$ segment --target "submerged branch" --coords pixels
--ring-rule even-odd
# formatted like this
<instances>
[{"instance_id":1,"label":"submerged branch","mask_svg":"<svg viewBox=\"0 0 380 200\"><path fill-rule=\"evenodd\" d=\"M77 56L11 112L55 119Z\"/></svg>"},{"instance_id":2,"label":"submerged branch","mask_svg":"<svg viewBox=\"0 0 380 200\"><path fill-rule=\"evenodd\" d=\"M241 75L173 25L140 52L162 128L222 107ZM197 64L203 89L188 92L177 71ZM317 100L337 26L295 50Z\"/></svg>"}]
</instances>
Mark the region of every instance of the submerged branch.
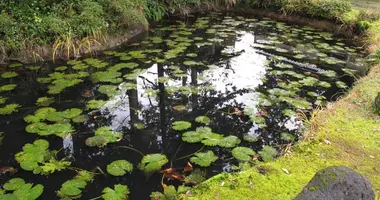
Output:
<instances>
[{"instance_id":1,"label":"submerged branch","mask_svg":"<svg viewBox=\"0 0 380 200\"><path fill-rule=\"evenodd\" d=\"M189 157L197 153L198 153L204 149L205 145L203 145L199 150L191 154L181 157L177 159L176 160L176 161L184 159Z\"/></svg>"},{"instance_id":2,"label":"submerged branch","mask_svg":"<svg viewBox=\"0 0 380 200\"><path fill-rule=\"evenodd\" d=\"M145 156L145 154L138 150L134 148L126 146L119 146L114 148L123 148L131 150L136 152L143 156Z\"/></svg>"}]
</instances>

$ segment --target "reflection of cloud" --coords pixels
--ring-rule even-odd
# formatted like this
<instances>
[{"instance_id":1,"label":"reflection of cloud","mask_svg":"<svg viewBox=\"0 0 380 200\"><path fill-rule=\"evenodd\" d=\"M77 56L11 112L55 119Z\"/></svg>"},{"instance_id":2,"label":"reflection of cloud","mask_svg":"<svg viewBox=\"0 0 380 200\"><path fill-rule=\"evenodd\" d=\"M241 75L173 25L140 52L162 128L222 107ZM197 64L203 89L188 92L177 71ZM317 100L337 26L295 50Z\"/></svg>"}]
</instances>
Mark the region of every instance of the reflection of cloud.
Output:
<instances>
[{"instance_id":1,"label":"reflection of cloud","mask_svg":"<svg viewBox=\"0 0 380 200\"><path fill-rule=\"evenodd\" d=\"M301 120L297 120L297 118L298 117L294 116L290 118L284 123L284 126L289 130L291 130L289 131L300 129L298 128L302 127L302 122Z\"/></svg>"},{"instance_id":2,"label":"reflection of cloud","mask_svg":"<svg viewBox=\"0 0 380 200\"><path fill-rule=\"evenodd\" d=\"M145 73L138 75L144 78L137 77L137 88L139 104L144 110L144 106L147 110L151 106L157 106L158 104L157 100L153 97L153 98L146 94L145 90L151 88L154 86L150 84L152 83L156 83L156 79L158 78L158 68L157 64L153 64Z\"/></svg>"},{"instance_id":3,"label":"reflection of cloud","mask_svg":"<svg viewBox=\"0 0 380 200\"><path fill-rule=\"evenodd\" d=\"M107 101L107 102L100 110L103 116L104 115L112 118L110 126L111 126L113 130L115 130L119 129L123 126L130 128L130 125L127 123L131 120L130 117L129 101L128 96L124 93L126 92L122 92L121 94L114 97Z\"/></svg>"},{"instance_id":4,"label":"reflection of cloud","mask_svg":"<svg viewBox=\"0 0 380 200\"><path fill-rule=\"evenodd\" d=\"M245 89L253 90L262 83L261 79L266 73L265 67L266 57L262 55L257 53L251 46L254 42L255 37L253 34L245 32L239 32L240 36L234 45L234 51L237 52L244 51L240 55L235 57L231 59L229 64L229 68L226 66L214 68L204 71L203 74L208 81L212 83L216 91L227 94L235 90L247 90ZM234 99L232 99L228 102L224 102L225 105L230 104L232 100L238 103L242 103L250 107L255 107L257 104L257 100L258 96L254 91L247 93L239 95Z\"/></svg>"}]
</instances>

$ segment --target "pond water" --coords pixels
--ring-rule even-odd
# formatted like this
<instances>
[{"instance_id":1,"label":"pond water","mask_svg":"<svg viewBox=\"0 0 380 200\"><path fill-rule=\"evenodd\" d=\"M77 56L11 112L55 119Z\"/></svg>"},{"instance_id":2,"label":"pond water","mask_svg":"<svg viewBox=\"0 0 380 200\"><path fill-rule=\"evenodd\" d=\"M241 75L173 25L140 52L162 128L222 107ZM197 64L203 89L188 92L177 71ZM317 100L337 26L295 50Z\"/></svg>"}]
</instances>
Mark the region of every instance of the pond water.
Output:
<instances>
[{"instance_id":1,"label":"pond water","mask_svg":"<svg viewBox=\"0 0 380 200\"><path fill-rule=\"evenodd\" d=\"M110 50L97 57L58 63L43 63L39 66L25 66L15 63L1 69L0 110L2 143L0 147L0 180L2 184L15 177L23 178L26 182L44 185L44 191L40 199L59 199L57 194L88 199L100 196L105 187L113 188L116 183L128 186L130 199L149 199L150 192L163 190L161 183L178 186L183 183L189 186L223 171L236 171L248 165L272 159L288 144L296 142L301 137L302 121L312 109L334 100L352 84L355 76L361 76L365 71L365 66L362 62L363 53L347 41L314 29L270 20L232 16L223 16L211 13L209 17L192 18L187 22L171 20L157 25L148 32L138 36L131 42L116 49ZM72 182L66 183L66 188L61 185L74 178L80 168L95 173L94 179L79 183L74 187ZM177 173L166 173L166 179L158 170L171 168ZM18 168L14 175L7 172L8 167ZM125 160L111 166L106 166L117 160ZM65 162L57 162L65 157Z\"/></svg>"}]
</instances>

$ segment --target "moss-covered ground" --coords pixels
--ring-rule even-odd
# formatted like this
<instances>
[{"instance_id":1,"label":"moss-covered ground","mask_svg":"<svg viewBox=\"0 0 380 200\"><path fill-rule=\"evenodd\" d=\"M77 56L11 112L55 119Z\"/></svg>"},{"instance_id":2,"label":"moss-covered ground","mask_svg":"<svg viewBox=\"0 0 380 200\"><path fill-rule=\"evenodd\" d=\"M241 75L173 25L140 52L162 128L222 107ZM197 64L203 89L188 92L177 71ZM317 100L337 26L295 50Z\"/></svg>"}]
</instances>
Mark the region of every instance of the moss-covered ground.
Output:
<instances>
[{"instance_id":1,"label":"moss-covered ground","mask_svg":"<svg viewBox=\"0 0 380 200\"><path fill-rule=\"evenodd\" d=\"M360 173L369 179L377 196L377 200L379 200L380 190L380 117L374 114L372 104L380 88L380 65L375 65L371 70L367 76L358 80L356 85L346 96L322 110L316 111L312 118L307 122L309 126L309 131L305 133L305 140L292 147L288 153L272 162L260 164L248 170L232 174L221 174L214 177L199 185L192 190L193 197L189 199L217 199L230 200L234 199L271 200L282 200L293 199L311 179L318 170L335 165L344 165L349 167Z\"/></svg>"}]
</instances>

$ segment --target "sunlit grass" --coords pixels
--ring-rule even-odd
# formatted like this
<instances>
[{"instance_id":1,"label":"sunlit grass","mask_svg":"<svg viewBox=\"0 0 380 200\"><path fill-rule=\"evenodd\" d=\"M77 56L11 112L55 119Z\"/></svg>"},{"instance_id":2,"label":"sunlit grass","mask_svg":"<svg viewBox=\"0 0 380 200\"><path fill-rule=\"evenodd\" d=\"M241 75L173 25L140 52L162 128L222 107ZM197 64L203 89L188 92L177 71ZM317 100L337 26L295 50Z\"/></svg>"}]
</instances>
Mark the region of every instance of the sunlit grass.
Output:
<instances>
[{"instance_id":1,"label":"sunlit grass","mask_svg":"<svg viewBox=\"0 0 380 200\"><path fill-rule=\"evenodd\" d=\"M359 8L372 10L372 11L380 13L380 0L353 0L352 2L353 6Z\"/></svg>"}]
</instances>

